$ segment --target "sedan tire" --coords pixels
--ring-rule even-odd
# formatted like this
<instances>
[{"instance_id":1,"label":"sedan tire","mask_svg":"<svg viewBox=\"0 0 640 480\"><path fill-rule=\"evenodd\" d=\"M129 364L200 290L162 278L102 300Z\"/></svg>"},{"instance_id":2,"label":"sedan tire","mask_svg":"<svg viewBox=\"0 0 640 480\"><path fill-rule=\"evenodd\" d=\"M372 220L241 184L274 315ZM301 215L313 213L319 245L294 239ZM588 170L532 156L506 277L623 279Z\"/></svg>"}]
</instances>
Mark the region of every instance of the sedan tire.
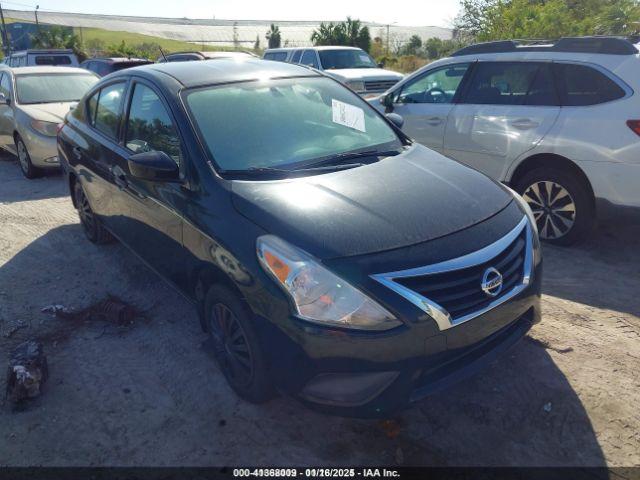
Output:
<instances>
[{"instance_id":1,"label":"sedan tire","mask_svg":"<svg viewBox=\"0 0 640 480\"><path fill-rule=\"evenodd\" d=\"M528 203L532 210L537 223L540 239L548 243L565 246L572 245L584 240L589 234L595 223L595 211L591 195L587 187L574 175L564 170L543 167L531 171L517 182L516 189Z\"/></svg>"},{"instance_id":2,"label":"sedan tire","mask_svg":"<svg viewBox=\"0 0 640 480\"><path fill-rule=\"evenodd\" d=\"M257 334L251 320L251 314L248 307L241 298L227 287L220 285L214 285L207 293L204 304L204 309L207 328L213 345L216 360L229 384L240 397L252 403L263 403L274 397L274 391L268 374L267 365Z\"/></svg>"},{"instance_id":3,"label":"sedan tire","mask_svg":"<svg viewBox=\"0 0 640 480\"><path fill-rule=\"evenodd\" d=\"M109 243L114 240L109 232L102 224L100 220L95 214L92 209L81 185L77 180L74 186L75 203L83 230L86 236L92 243L99 244Z\"/></svg>"},{"instance_id":4,"label":"sedan tire","mask_svg":"<svg viewBox=\"0 0 640 480\"><path fill-rule=\"evenodd\" d=\"M33 179L38 177L40 173L39 169L38 169L32 164L31 159L26 146L20 136L17 133L15 136L15 143L17 155L20 167L23 174L27 179Z\"/></svg>"}]
</instances>

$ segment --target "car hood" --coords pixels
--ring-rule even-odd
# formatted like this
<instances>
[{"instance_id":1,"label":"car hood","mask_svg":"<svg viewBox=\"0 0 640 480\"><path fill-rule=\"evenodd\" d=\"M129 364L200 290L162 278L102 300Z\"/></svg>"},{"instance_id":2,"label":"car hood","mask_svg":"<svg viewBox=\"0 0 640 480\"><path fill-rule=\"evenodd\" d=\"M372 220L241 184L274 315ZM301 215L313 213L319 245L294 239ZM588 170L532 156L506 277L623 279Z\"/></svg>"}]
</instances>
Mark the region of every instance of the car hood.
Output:
<instances>
[{"instance_id":1,"label":"car hood","mask_svg":"<svg viewBox=\"0 0 640 480\"><path fill-rule=\"evenodd\" d=\"M232 181L232 201L239 212L268 232L284 239L321 259L337 258L376 252L408 246L441 237L472 226L498 213L512 201L511 195L494 181L480 173L419 145L415 145L406 152L362 167L304 178L273 181Z\"/></svg>"},{"instance_id":2,"label":"car hood","mask_svg":"<svg viewBox=\"0 0 640 480\"><path fill-rule=\"evenodd\" d=\"M340 78L344 80L365 80L369 81L378 80L400 80L404 77L400 73L378 68L356 68L352 69L330 69L324 70L324 72L337 78Z\"/></svg>"},{"instance_id":3,"label":"car hood","mask_svg":"<svg viewBox=\"0 0 640 480\"><path fill-rule=\"evenodd\" d=\"M69 112L72 105L78 102L65 102L61 103L50 103L27 105L20 105L20 109L30 117L34 119L49 122L59 123L63 121L65 115Z\"/></svg>"}]
</instances>

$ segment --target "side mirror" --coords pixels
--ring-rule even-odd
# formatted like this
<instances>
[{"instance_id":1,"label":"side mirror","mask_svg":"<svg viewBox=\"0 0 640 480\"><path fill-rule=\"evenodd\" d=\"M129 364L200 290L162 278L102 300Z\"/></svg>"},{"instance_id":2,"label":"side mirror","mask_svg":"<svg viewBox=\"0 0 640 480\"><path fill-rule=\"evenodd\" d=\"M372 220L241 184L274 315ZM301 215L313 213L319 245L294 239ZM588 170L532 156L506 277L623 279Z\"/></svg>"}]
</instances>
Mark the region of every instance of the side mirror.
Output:
<instances>
[{"instance_id":1,"label":"side mirror","mask_svg":"<svg viewBox=\"0 0 640 480\"><path fill-rule=\"evenodd\" d=\"M404 122L404 121L403 117L397 114L393 113L387 113L385 116L390 122L394 124L397 128L402 129Z\"/></svg>"},{"instance_id":2,"label":"side mirror","mask_svg":"<svg viewBox=\"0 0 640 480\"><path fill-rule=\"evenodd\" d=\"M390 93L380 97L380 102L389 112L393 110L393 95L394 94Z\"/></svg>"},{"instance_id":3,"label":"side mirror","mask_svg":"<svg viewBox=\"0 0 640 480\"><path fill-rule=\"evenodd\" d=\"M0 105L10 105L11 101L4 93L0 93Z\"/></svg>"},{"instance_id":4,"label":"side mirror","mask_svg":"<svg viewBox=\"0 0 640 480\"><path fill-rule=\"evenodd\" d=\"M149 151L136 154L129 157L128 162L129 171L133 177L144 180L155 181L159 181L176 182L180 180L179 175L179 169L177 165L165 152L159 151Z\"/></svg>"}]
</instances>

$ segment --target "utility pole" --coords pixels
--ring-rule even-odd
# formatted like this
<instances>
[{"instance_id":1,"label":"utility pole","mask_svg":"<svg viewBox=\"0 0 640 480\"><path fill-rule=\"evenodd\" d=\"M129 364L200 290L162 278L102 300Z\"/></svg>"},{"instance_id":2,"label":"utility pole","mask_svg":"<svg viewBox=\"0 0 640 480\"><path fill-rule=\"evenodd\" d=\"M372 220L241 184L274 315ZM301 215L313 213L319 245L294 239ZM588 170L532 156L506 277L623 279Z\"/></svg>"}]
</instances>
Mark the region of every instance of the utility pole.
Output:
<instances>
[{"instance_id":1,"label":"utility pole","mask_svg":"<svg viewBox=\"0 0 640 480\"><path fill-rule=\"evenodd\" d=\"M2 26L1 35L3 46L4 53L6 54L10 52L10 47L6 30L6 26L2 8L1 3L0 6L0 18Z\"/></svg>"},{"instance_id":2,"label":"utility pole","mask_svg":"<svg viewBox=\"0 0 640 480\"><path fill-rule=\"evenodd\" d=\"M386 26L387 30L386 47L386 51L387 57L390 53L390 27L391 25L395 25L398 22L394 22L390 24L387 24Z\"/></svg>"},{"instance_id":3,"label":"utility pole","mask_svg":"<svg viewBox=\"0 0 640 480\"><path fill-rule=\"evenodd\" d=\"M39 28L38 13L39 5L36 5L35 12L35 17L36 25L39 32Z\"/></svg>"}]
</instances>

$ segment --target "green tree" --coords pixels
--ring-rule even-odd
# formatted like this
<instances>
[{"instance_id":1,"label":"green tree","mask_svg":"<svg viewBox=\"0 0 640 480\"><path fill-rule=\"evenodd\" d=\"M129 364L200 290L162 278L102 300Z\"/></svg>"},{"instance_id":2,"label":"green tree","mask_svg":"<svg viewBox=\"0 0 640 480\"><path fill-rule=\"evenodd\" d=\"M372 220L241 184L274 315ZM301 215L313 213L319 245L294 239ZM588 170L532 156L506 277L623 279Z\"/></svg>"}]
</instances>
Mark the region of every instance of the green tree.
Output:
<instances>
[{"instance_id":1,"label":"green tree","mask_svg":"<svg viewBox=\"0 0 640 480\"><path fill-rule=\"evenodd\" d=\"M331 22L327 23L322 22L317 30L314 30L311 36L311 40L315 46L326 45L356 46L368 52L371 47L371 36L368 26L363 26L360 20L354 19L347 17L346 21L335 24Z\"/></svg>"},{"instance_id":2,"label":"green tree","mask_svg":"<svg viewBox=\"0 0 640 480\"><path fill-rule=\"evenodd\" d=\"M281 44L281 34L278 26L271 23L269 31L268 30L266 34L266 38L268 42L268 48L279 48Z\"/></svg>"},{"instance_id":3,"label":"green tree","mask_svg":"<svg viewBox=\"0 0 640 480\"><path fill-rule=\"evenodd\" d=\"M50 26L52 27L41 28L35 36L32 36L32 45L37 48L56 49L61 48L68 49L72 49L81 61L87 57L86 53L79 37L73 33L72 29L59 26Z\"/></svg>"},{"instance_id":4,"label":"green tree","mask_svg":"<svg viewBox=\"0 0 640 480\"><path fill-rule=\"evenodd\" d=\"M402 47L402 55L418 55L422 47L423 42L421 38L417 35L412 35L409 39L407 43Z\"/></svg>"}]
</instances>

